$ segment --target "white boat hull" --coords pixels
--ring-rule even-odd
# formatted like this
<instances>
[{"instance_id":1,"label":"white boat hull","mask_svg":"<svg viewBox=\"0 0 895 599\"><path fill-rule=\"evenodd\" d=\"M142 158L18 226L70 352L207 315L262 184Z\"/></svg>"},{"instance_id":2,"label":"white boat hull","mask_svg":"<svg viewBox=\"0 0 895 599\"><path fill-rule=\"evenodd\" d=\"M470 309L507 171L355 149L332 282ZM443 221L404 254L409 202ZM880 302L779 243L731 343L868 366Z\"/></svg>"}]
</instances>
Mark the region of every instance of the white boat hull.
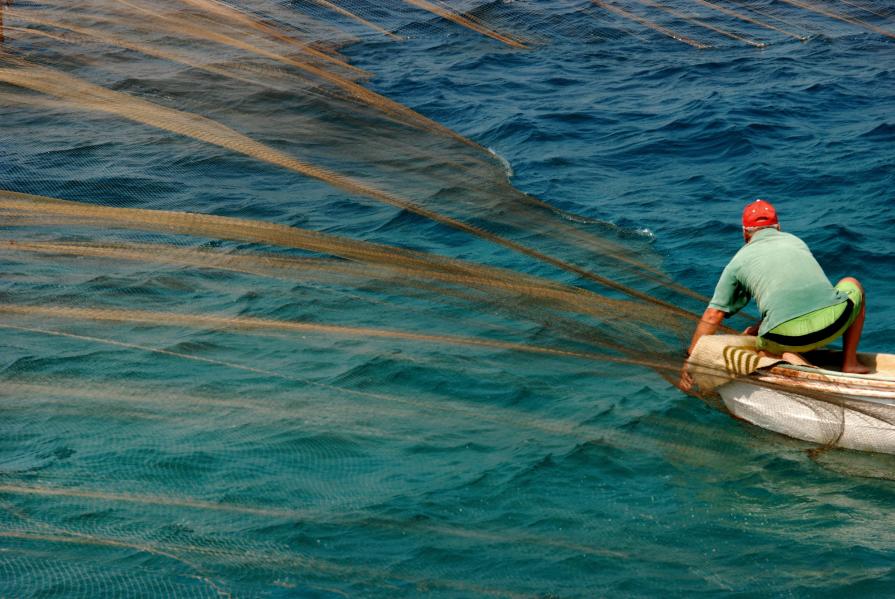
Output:
<instances>
[{"instance_id":1,"label":"white boat hull","mask_svg":"<svg viewBox=\"0 0 895 599\"><path fill-rule=\"evenodd\" d=\"M819 444L864 451L895 454L895 400L873 393L869 396L851 395L835 402L817 399L791 391L768 387L745 376L721 386L717 390L729 411L735 416L760 427L798 439Z\"/></svg>"},{"instance_id":2,"label":"white boat hull","mask_svg":"<svg viewBox=\"0 0 895 599\"><path fill-rule=\"evenodd\" d=\"M686 366L695 387L704 398L719 395L732 415L760 427L798 439L822 445L874 452L895 454L895 355L882 353L862 353L857 357L871 371L867 374L844 373L836 369L842 362L841 353L820 350L806 355L815 368L785 363L781 359L758 354L754 337L731 335L704 335L695 346Z\"/></svg>"}]
</instances>

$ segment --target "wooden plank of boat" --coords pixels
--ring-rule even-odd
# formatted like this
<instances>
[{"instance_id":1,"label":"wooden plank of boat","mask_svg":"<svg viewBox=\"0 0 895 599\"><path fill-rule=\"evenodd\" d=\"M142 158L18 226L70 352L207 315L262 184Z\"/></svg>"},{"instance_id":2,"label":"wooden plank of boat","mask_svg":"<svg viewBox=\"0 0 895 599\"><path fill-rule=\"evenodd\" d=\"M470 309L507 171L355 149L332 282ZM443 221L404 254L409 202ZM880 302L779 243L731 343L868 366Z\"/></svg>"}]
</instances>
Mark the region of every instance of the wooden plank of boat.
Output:
<instances>
[{"instance_id":1,"label":"wooden plank of boat","mask_svg":"<svg viewBox=\"0 0 895 599\"><path fill-rule=\"evenodd\" d=\"M767 387L772 387L808 395L824 394L865 399L880 402L895 403L895 380L878 379L868 375L860 376L844 376L839 372L814 369L810 372L795 366L777 366L768 371L758 371L748 376L750 380Z\"/></svg>"},{"instance_id":2,"label":"wooden plank of boat","mask_svg":"<svg viewBox=\"0 0 895 599\"><path fill-rule=\"evenodd\" d=\"M872 368L872 372L866 375L846 373L830 368L809 367L787 364L779 364L769 369L752 373L749 377L763 384L810 395L827 394L849 398L861 398L866 400L887 403L895 403L895 363L895 356L888 354L860 354L860 360ZM810 360L826 364L841 362L841 353L829 351L822 355L816 354L807 356Z\"/></svg>"}]
</instances>

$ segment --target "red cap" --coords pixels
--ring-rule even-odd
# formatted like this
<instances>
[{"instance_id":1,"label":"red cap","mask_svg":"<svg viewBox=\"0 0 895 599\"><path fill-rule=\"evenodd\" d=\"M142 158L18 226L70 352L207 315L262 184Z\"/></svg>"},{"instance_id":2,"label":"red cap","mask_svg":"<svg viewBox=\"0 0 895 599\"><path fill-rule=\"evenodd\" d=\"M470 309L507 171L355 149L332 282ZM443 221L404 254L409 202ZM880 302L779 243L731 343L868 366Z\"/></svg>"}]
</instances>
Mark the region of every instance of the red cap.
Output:
<instances>
[{"instance_id":1,"label":"red cap","mask_svg":"<svg viewBox=\"0 0 895 599\"><path fill-rule=\"evenodd\" d=\"M744 207L742 223L744 228L753 228L778 225L778 218L775 208L768 202L762 199L758 199Z\"/></svg>"}]
</instances>

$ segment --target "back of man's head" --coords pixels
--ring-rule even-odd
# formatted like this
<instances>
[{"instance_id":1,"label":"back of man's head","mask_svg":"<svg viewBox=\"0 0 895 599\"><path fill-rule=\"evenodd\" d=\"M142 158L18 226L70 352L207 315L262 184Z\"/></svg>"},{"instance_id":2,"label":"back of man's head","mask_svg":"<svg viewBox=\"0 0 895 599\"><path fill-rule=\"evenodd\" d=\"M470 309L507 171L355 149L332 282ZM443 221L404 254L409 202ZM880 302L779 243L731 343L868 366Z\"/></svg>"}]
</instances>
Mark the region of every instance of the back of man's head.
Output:
<instances>
[{"instance_id":1,"label":"back of man's head","mask_svg":"<svg viewBox=\"0 0 895 599\"><path fill-rule=\"evenodd\" d=\"M772 204L762 199L758 199L748 204L747 204L743 212L742 223L744 229L753 230L771 226L778 225L778 219L776 211Z\"/></svg>"}]
</instances>

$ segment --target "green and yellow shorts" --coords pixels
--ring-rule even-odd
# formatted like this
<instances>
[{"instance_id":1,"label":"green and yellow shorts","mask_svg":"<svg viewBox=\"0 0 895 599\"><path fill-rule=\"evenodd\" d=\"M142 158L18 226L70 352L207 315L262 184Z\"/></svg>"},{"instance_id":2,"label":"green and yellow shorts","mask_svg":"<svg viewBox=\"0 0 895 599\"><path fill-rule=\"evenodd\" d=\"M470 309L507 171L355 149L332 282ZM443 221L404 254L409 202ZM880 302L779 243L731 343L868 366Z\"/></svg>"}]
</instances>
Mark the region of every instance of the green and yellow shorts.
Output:
<instances>
[{"instance_id":1,"label":"green and yellow shorts","mask_svg":"<svg viewBox=\"0 0 895 599\"><path fill-rule=\"evenodd\" d=\"M825 346L839 338L854 322L860 313L863 303L863 296L859 287L853 281L843 281L836 285L837 289L847 294L849 299L845 302L817 310L783 323L758 338L756 348L775 354L786 352L805 352Z\"/></svg>"}]
</instances>

